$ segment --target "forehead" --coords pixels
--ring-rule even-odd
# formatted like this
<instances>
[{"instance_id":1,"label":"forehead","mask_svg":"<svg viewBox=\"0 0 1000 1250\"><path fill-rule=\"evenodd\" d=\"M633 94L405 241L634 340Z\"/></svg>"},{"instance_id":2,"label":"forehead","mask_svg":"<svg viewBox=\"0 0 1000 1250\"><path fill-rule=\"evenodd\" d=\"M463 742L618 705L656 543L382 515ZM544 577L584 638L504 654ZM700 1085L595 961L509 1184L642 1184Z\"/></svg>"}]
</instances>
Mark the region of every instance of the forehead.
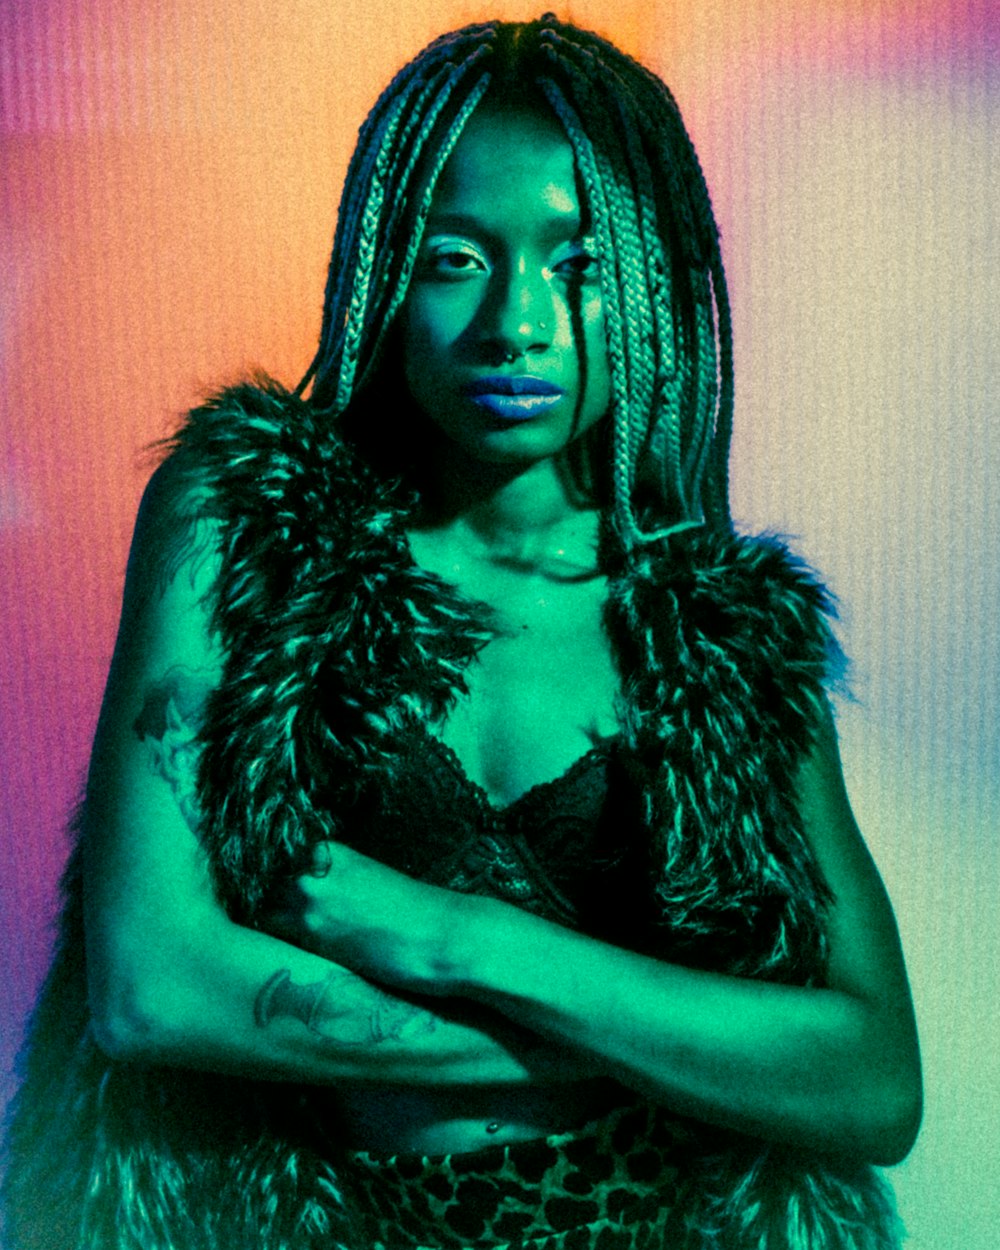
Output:
<instances>
[{"instance_id":1,"label":"forehead","mask_svg":"<svg viewBox=\"0 0 1000 1250\"><path fill-rule=\"evenodd\" d=\"M434 192L431 210L432 217L450 214L509 210L543 211L552 216L580 219L580 200L573 150L555 116L537 109L484 108L477 109L470 118L443 169Z\"/></svg>"}]
</instances>

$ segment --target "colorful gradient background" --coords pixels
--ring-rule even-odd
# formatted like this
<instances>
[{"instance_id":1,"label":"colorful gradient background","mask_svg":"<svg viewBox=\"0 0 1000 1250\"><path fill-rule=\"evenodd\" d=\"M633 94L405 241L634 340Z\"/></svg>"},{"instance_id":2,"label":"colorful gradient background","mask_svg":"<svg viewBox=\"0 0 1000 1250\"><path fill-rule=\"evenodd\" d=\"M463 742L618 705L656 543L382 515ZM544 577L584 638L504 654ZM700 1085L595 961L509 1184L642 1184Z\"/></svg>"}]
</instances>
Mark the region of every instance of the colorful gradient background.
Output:
<instances>
[{"instance_id":1,"label":"colorful gradient background","mask_svg":"<svg viewBox=\"0 0 1000 1250\"><path fill-rule=\"evenodd\" d=\"M1000 435L990 401L997 393L997 33L986 0L578 1L559 12L604 32L663 74L679 96L714 191L736 311L738 419L733 465L735 513L746 526L790 532L839 593L857 700L839 711L845 768L858 815L897 906L922 1027L927 1083L926 1129L911 1158L893 1174L914 1250L994 1250L1000 1219L1000 1012L998 662ZM87 0L6 0L0 7L2 476L0 480L3 793L0 1060L6 1096L15 1045L47 959L66 815L81 784L113 639L131 519L149 466L145 450L203 390L258 365L293 383L311 358L338 191L355 131L380 86L411 53L439 31L484 16L535 17L542 3L362 0Z\"/></svg>"}]
</instances>

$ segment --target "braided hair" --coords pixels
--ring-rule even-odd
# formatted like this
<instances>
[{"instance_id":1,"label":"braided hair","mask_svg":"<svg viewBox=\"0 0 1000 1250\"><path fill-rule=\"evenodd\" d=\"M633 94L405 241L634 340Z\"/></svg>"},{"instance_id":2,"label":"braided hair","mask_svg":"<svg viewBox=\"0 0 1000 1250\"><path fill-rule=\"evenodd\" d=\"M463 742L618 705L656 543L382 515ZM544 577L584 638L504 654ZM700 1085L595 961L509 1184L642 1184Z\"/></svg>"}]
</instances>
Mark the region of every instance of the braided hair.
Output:
<instances>
[{"instance_id":1,"label":"braided hair","mask_svg":"<svg viewBox=\"0 0 1000 1250\"><path fill-rule=\"evenodd\" d=\"M411 278L438 177L472 112L486 95L508 101L543 100L561 124L572 147L599 257L612 388L611 418L576 441L577 476L608 511L625 550L691 525L730 530L727 466L733 402L731 320L716 224L703 174L673 96L659 78L600 37L546 15L532 24L492 22L470 26L438 38L397 74L364 122L345 182L327 285L319 350L296 393L307 391L313 407L341 421L347 437L363 443L363 430L378 425L385 448L385 422L407 402L397 391L399 370L379 369L392 351L395 324Z\"/></svg>"}]
</instances>

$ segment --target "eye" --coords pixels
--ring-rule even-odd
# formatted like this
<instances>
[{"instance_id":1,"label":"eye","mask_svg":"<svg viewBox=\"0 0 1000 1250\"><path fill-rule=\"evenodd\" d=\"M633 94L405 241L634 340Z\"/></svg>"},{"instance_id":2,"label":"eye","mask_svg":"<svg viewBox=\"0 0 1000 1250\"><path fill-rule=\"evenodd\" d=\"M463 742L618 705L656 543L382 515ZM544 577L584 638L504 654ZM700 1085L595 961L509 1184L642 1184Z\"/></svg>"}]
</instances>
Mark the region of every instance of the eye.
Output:
<instances>
[{"instance_id":1,"label":"eye","mask_svg":"<svg viewBox=\"0 0 1000 1250\"><path fill-rule=\"evenodd\" d=\"M561 259L554 266L554 272L566 279L576 282L596 281L599 277L600 263L596 250L596 241L588 238L577 244Z\"/></svg>"},{"instance_id":2,"label":"eye","mask_svg":"<svg viewBox=\"0 0 1000 1250\"><path fill-rule=\"evenodd\" d=\"M460 279L487 269L489 264L480 250L473 244L465 240L450 238L435 238L424 248L420 263L420 270L427 277L448 280Z\"/></svg>"}]
</instances>

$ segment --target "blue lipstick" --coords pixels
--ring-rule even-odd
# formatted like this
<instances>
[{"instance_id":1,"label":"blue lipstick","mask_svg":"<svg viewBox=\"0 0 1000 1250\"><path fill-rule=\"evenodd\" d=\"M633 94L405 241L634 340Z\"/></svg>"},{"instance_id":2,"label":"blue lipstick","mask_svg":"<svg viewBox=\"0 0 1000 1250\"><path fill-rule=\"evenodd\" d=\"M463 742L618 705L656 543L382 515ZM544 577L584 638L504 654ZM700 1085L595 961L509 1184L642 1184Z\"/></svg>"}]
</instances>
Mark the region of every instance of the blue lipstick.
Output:
<instances>
[{"instance_id":1,"label":"blue lipstick","mask_svg":"<svg viewBox=\"0 0 1000 1250\"><path fill-rule=\"evenodd\" d=\"M463 387L464 392L478 405L495 417L505 421L522 421L540 415L558 403L565 393L564 388L537 378L522 375L484 377L474 380Z\"/></svg>"}]
</instances>

